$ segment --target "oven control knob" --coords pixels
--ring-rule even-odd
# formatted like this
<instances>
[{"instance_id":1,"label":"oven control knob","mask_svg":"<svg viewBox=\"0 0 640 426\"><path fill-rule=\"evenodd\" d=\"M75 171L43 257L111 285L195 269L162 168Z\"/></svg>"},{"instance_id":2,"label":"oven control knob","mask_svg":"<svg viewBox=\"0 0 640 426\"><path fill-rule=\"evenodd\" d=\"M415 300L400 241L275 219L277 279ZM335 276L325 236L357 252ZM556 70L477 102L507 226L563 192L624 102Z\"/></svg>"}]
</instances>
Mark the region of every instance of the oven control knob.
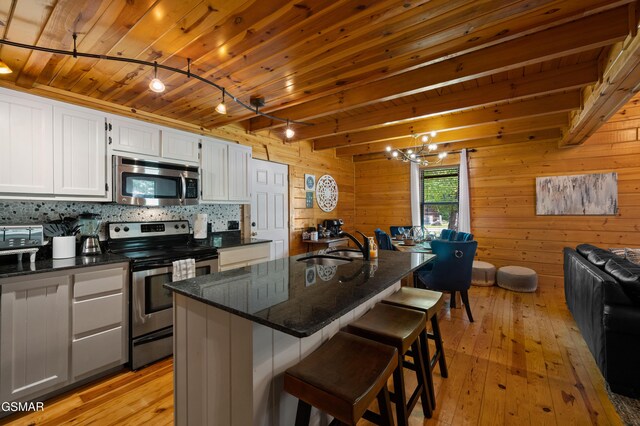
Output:
<instances>
[{"instance_id":1,"label":"oven control knob","mask_svg":"<svg viewBox=\"0 0 640 426\"><path fill-rule=\"evenodd\" d=\"M184 225L183 223L181 226L182 229L185 229L186 227L185 223Z\"/></svg>"},{"instance_id":2,"label":"oven control knob","mask_svg":"<svg viewBox=\"0 0 640 426\"><path fill-rule=\"evenodd\" d=\"M130 229L126 226L122 229L126 232L130 231L128 230Z\"/></svg>"},{"instance_id":3,"label":"oven control knob","mask_svg":"<svg viewBox=\"0 0 640 426\"><path fill-rule=\"evenodd\" d=\"M179 229L179 225L177 223L175 226L175 229Z\"/></svg>"},{"instance_id":4,"label":"oven control knob","mask_svg":"<svg viewBox=\"0 0 640 426\"><path fill-rule=\"evenodd\" d=\"M120 228L119 227L115 227L114 230L116 232L120 232Z\"/></svg>"}]
</instances>

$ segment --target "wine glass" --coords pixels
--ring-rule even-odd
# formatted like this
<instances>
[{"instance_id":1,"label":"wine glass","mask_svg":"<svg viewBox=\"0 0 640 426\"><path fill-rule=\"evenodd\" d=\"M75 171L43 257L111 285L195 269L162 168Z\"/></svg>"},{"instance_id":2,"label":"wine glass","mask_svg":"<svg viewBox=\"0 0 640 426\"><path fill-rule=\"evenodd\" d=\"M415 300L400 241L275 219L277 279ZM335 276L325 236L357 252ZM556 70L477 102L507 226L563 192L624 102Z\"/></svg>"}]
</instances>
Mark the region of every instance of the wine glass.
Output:
<instances>
[{"instance_id":1,"label":"wine glass","mask_svg":"<svg viewBox=\"0 0 640 426\"><path fill-rule=\"evenodd\" d=\"M397 230L399 234L396 235L396 237L397 239L401 239L405 232L405 228L403 227L398 227Z\"/></svg>"},{"instance_id":2,"label":"wine glass","mask_svg":"<svg viewBox=\"0 0 640 426\"><path fill-rule=\"evenodd\" d=\"M403 231L404 237L405 239L409 239L409 237L411 233L411 228L405 229L404 227L402 233Z\"/></svg>"}]
</instances>

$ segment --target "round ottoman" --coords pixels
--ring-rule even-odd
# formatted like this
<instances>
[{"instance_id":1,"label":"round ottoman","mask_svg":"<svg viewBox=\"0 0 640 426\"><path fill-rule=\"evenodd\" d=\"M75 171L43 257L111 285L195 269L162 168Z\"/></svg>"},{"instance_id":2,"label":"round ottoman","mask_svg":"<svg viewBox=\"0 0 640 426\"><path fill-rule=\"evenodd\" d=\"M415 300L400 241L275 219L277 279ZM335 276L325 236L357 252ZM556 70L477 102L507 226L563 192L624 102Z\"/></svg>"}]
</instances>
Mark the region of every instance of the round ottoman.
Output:
<instances>
[{"instance_id":1,"label":"round ottoman","mask_svg":"<svg viewBox=\"0 0 640 426\"><path fill-rule=\"evenodd\" d=\"M509 290L520 292L534 292L537 288L537 273L533 270L529 268L517 266L506 266L498 269L497 274L497 282L498 286Z\"/></svg>"},{"instance_id":2,"label":"round ottoman","mask_svg":"<svg viewBox=\"0 0 640 426\"><path fill-rule=\"evenodd\" d=\"M472 278L471 284L477 286L493 286L495 282L496 269L494 265L490 263L482 261L473 261Z\"/></svg>"}]
</instances>

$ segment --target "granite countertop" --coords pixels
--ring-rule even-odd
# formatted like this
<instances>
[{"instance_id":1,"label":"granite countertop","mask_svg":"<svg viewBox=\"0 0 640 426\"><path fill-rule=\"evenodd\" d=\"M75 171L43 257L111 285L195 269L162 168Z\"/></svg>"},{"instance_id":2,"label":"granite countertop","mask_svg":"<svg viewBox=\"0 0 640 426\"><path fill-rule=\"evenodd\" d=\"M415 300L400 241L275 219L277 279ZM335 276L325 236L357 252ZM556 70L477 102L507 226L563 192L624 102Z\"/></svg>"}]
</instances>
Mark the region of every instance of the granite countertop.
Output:
<instances>
[{"instance_id":1,"label":"granite countertop","mask_svg":"<svg viewBox=\"0 0 640 426\"><path fill-rule=\"evenodd\" d=\"M224 241L219 245L213 245L219 249L223 249L243 246L248 245L268 243L272 242L272 240L261 239L251 238L244 238L234 241Z\"/></svg>"},{"instance_id":2,"label":"granite countertop","mask_svg":"<svg viewBox=\"0 0 640 426\"><path fill-rule=\"evenodd\" d=\"M303 240L302 239L303 243L312 244L326 244L335 242L348 241L350 240L346 237L329 237L327 238L321 238L317 240L310 240L312 239Z\"/></svg>"},{"instance_id":3,"label":"granite countertop","mask_svg":"<svg viewBox=\"0 0 640 426\"><path fill-rule=\"evenodd\" d=\"M355 259L351 262L335 266L317 265L298 260L309 255L308 253L223 272L207 275L164 285L170 290L226 311L297 337L306 337L317 331L435 258L433 254L415 253L404 253L393 251L379 251L379 258L368 261Z\"/></svg>"},{"instance_id":4,"label":"granite countertop","mask_svg":"<svg viewBox=\"0 0 640 426\"><path fill-rule=\"evenodd\" d=\"M33 263L29 263L29 256L23 256L23 263L0 264L0 279L9 278L24 275L51 272L68 269L72 269L116 263L129 262L129 259L123 256L109 253L92 256L81 256L65 259L47 259L37 260Z\"/></svg>"}]
</instances>

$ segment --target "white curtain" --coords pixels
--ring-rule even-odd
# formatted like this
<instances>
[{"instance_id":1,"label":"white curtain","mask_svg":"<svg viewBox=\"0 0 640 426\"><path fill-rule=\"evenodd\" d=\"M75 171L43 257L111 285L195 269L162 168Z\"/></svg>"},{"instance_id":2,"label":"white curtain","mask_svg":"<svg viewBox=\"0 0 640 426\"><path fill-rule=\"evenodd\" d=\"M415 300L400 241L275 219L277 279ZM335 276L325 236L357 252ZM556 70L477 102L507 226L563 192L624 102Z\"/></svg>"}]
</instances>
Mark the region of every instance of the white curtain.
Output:
<instances>
[{"instance_id":1,"label":"white curtain","mask_svg":"<svg viewBox=\"0 0 640 426\"><path fill-rule=\"evenodd\" d=\"M420 165L417 163L411 163L410 175L411 193L411 204L412 226L421 226L420 198L420 186L421 182L420 175Z\"/></svg>"},{"instance_id":2,"label":"white curtain","mask_svg":"<svg viewBox=\"0 0 640 426\"><path fill-rule=\"evenodd\" d=\"M462 148L460 155L459 184L459 207L458 230L460 232L465 232L470 233L471 231L470 203L469 188L468 169L467 150Z\"/></svg>"}]
</instances>

